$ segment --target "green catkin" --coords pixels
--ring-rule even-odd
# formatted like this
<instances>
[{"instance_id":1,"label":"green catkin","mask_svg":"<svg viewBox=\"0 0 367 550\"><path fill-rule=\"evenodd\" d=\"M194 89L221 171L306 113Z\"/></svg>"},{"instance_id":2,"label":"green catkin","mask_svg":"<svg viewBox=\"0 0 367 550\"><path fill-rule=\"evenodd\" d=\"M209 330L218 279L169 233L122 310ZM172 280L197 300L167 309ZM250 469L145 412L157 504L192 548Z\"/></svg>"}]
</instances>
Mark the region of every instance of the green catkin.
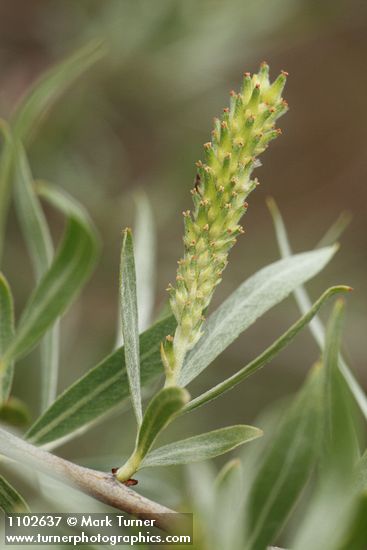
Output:
<instances>
[{"instance_id":1,"label":"green catkin","mask_svg":"<svg viewBox=\"0 0 367 550\"><path fill-rule=\"evenodd\" d=\"M205 162L198 161L195 186L191 191L195 210L183 212L185 229L184 238L184 257L179 261L175 286L169 285L170 305L178 324L174 336L169 335L160 348L166 375L166 385L177 384L179 374L187 352L195 345L202 335L203 315L211 300L215 288L221 281L222 273L227 264L229 251L236 242L237 238L244 231L239 221L247 209L247 197L258 184L257 179L251 179L252 171L260 164L256 159L281 132L275 128L275 121L288 110L288 106L281 96L288 75L283 71L271 85L269 81L269 66L263 62L257 74L244 73L241 93L231 92L230 108L224 109L221 119L215 118L212 140L204 144Z\"/></svg>"}]
</instances>

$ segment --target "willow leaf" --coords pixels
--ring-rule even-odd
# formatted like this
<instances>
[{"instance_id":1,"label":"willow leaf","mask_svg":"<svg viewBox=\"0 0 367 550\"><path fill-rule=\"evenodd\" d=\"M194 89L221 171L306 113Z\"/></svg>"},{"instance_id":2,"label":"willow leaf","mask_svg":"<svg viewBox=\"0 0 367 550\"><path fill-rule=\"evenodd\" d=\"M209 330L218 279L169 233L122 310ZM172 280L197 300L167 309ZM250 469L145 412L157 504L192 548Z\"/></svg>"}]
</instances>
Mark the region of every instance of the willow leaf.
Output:
<instances>
[{"instance_id":1,"label":"willow leaf","mask_svg":"<svg viewBox=\"0 0 367 550\"><path fill-rule=\"evenodd\" d=\"M79 77L94 64L103 57L105 50L105 44L100 40L93 40L75 52L45 73L40 77L26 93L19 103L12 118L11 123L13 130L15 136L21 139L23 143L27 143L33 136L39 125L47 114L52 106L59 98L74 82Z\"/></svg>"},{"instance_id":2,"label":"willow leaf","mask_svg":"<svg viewBox=\"0 0 367 550\"><path fill-rule=\"evenodd\" d=\"M237 447L261 436L263 431L253 427L244 425L238 425L215 430L166 445L150 452L144 460L141 467L166 466L185 464L207 460L228 452Z\"/></svg>"},{"instance_id":3,"label":"willow leaf","mask_svg":"<svg viewBox=\"0 0 367 550\"><path fill-rule=\"evenodd\" d=\"M36 277L38 281L50 266L54 252L50 233L45 216L33 186L33 178L31 172L23 146L19 143L14 145L15 183L15 201L19 219L23 233L30 255Z\"/></svg>"},{"instance_id":4,"label":"willow leaf","mask_svg":"<svg viewBox=\"0 0 367 550\"><path fill-rule=\"evenodd\" d=\"M98 247L98 242L95 230L88 216L80 206L67 195L48 187L43 187L39 193L67 216L67 225L61 244L49 269L40 280L24 309L12 340L4 355L4 362L11 361L28 353L70 304L83 285L90 274L96 262Z\"/></svg>"},{"instance_id":5,"label":"willow leaf","mask_svg":"<svg viewBox=\"0 0 367 550\"><path fill-rule=\"evenodd\" d=\"M276 429L271 440L264 450L253 477L246 504L246 521L247 527L246 550L262 550L275 540L276 536L284 524L289 513L306 483L312 470L320 446L322 429L323 409L322 404L323 396L324 378L322 369L319 364L312 372L301 391L284 415Z\"/></svg>"},{"instance_id":6,"label":"willow leaf","mask_svg":"<svg viewBox=\"0 0 367 550\"><path fill-rule=\"evenodd\" d=\"M355 430L355 424L350 401L351 397L345 380L338 367L345 305L343 300L339 298L334 307L327 328L323 361L326 373L325 400L327 405L326 426L324 441L324 446L326 453L325 467L327 470L338 469L345 480L347 473L351 472L355 464L360 458L359 446Z\"/></svg>"},{"instance_id":7,"label":"willow leaf","mask_svg":"<svg viewBox=\"0 0 367 550\"><path fill-rule=\"evenodd\" d=\"M27 435L28 439L37 444L46 444L60 439L81 429L114 408L130 395L123 348L119 348L103 360L64 392L36 422L30 429ZM175 328L175 319L171 316L154 325L140 336L141 379L143 385L149 384L163 372L160 356L160 341Z\"/></svg>"},{"instance_id":8,"label":"willow leaf","mask_svg":"<svg viewBox=\"0 0 367 550\"><path fill-rule=\"evenodd\" d=\"M215 523L213 531L214 538L218 547L222 550L231 550L243 547L242 541L243 531L242 511L244 482L242 461L238 459L232 459L223 466L218 475L215 482L215 505L218 515L221 519L220 524ZM246 477L249 475L246 470Z\"/></svg>"},{"instance_id":9,"label":"willow leaf","mask_svg":"<svg viewBox=\"0 0 367 550\"><path fill-rule=\"evenodd\" d=\"M152 208L147 196L143 191L138 191L134 197L136 205L135 219L133 227L134 241L134 249L136 280L136 287L138 311L138 316L139 334L151 326L153 319L153 313L155 292L156 266L156 230ZM118 321L118 328L115 348L117 348L123 345L123 337L121 327L121 317L119 310ZM157 321L171 314L171 311L165 312L158 319L157 315L153 321Z\"/></svg>"},{"instance_id":10,"label":"willow leaf","mask_svg":"<svg viewBox=\"0 0 367 550\"><path fill-rule=\"evenodd\" d=\"M139 340L138 317L138 313L136 289L136 281L133 240L130 229L125 229L122 242L120 268L120 292L121 322L124 345L125 361L133 407L139 427L142 421L142 411L141 394L140 371Z\"/></svg>"},{"instance_id":11,"label":"willow leaf","mask_svg":"<svg viewBox=\"0 0 367 550\"><path fill-rule=\"evenodd\" d=\"M142 462L148 453L154 442L162 430L174 419L185 404L189 399L189 395L186 390L177 386L173 386L161 389L151 400L146 409L139 431L134 451L127 461L118 469L116 476L119 481L123 482L131 478L142 466Z\"/></svg>"},{"instance_id":12,"label":"willow leaf","mask_svg":"<svg viewBox=\"0 0 367 550\"><path fill-rule=\"evenodd\" d=\"M137 452L141 459L145 457L156 439L160 433L172 420L187 402L189 399L189 395L187 391L181 388L175 387L168 387L161 390L152 398L145 412L142 424L140 428L137 440Z\"/></svg>"},{"instance_id":13,"label":"willow leaf","mask_svg":"<svg viewBox=\"0 0 367 550\"><path fill-rule=\"evenodd\" d=\"M350 291L350 287L344 286L339 286L330 288L322 294L320 298L313 304L310 310L295 323L280 337L276 341L257 357L239 371L233 375L204 393L189 402L182 412L188 412L197 408L209 402L237 385L248 377L256 372L272 359L293 340L296 336L312 319L323 305L330 297L339 292L346 292Z\"/></svg>"},{"instance_id":14,"label":"willow leaf","mask_svg":"<svg viewBox=\"0 0 367 550\"><path fill-rule=\"evenodd\" d=\"M34 189L32 175L23 146L19 142L15 147L14 163L15 181L15 202L21 226L33 266L37 281L45 274L51 264L54 253L50 232L40 203ZM45 410L56 398L59 360L59 323L56 324L45 334L41 342L41 410Z\"/></svg>"},{"instance_id":15,"label":"willow leaf","mask_svg":"<svg viewBox=\"0 0 367 550\"><path fill-rule=\"evenodd\" d=\"M13 361L6 362L2 359L4 352L11 342L14 334L14 310L12 294L8 283L3 274L0 273L0 359L0 408L8 398L10 393L13 377Z\"/></svg>"},{"instance_id":16,"label":"willow leaf","mask_svg":"<svg viewBox=\"0 0 367 550\"><path fill-rule=\"evenodd\" d=\"M280 253L283 258L287 258L292 257L292 252L289 241L286 228L279 209L274 199L268 199L268 207L272 216L273 221ZM367 420L367 397L364 390L354 376L350 368L340 354L339 361L339 367L363 415ZM324 346L325 336L325 327L317 316L310 325L310 331L319 347L322 350ZM300 311L304 314L311 307L311 301L305 288L302 286L294 290L294 296Z\"/></svg>"},{"instance_id":17,"label":"willow leaf","mask_svg":"<svg viewBox=\"0 0 367 550\"><path fill-rule=\"evenodd\" d=\"M363 504L362 496L353 476L353 469L359 454L355 431L355 425L352 421L350 405L351 395L338 366L344 310L344 302L339 299L336 303L327 326L323 361L325 369L324 398L325 420L323 432L321 456L324 460L320 469L322 473L317 483L309 505L305 511L304 518L292 547L298 550L317 547L327 550L335 550L364 548L364 545L356 546L354 544L361 534L360 527L366 532L364 516L362 525L360 514L362 505L366 512L366 500Z\"/></svg>"},{"instance_id":18,"label":"willow leaf","mask_svg":"<svg viewBox=\"0 0 367 550\"><path fill-rule=\"evenodd\" d=\"M0 260L1 262L3 251L7 216L11 193L11 175L14 152L9 127L5 121L0 120L0 130L3 139L2 148L0 156Z\"/></svg>"},{"instance_id":19,"label":"willow leaf","mask_svg":"<svg viewBox=\"0 0 367 550\"><path fill-rule=\"evenodd\" d=\"M239 286L210 317L205 325L204 334L190 354L181 372L180 385L185 386L196 377L245 330L267 311L287 297L297 287L313 277L324 268L336 252L335 246L303 253L276 262L262 269Z\"/></svg>"},{"instance_id":20,"label":"willow leaf","mask_svg":"<svg viewBox=\"0 0 367 550\"><path fill-rule=\"evenodd\" d=\"M79 77L103 56L105 52L105 47L103 42L99 40L94 40L85 45L61 62L42 75L31 87L20 100L11 119L10 124L14 136L27 146L29 141L33 138L39 126L50 110L53 105L59 98L75 81ZM4 145L0 157L0 258L2 254L5 226L7 216L13 172L13 147L9 139L9 127L1 120L1 130L4 136Z\"/></svg>"}]
</instances>

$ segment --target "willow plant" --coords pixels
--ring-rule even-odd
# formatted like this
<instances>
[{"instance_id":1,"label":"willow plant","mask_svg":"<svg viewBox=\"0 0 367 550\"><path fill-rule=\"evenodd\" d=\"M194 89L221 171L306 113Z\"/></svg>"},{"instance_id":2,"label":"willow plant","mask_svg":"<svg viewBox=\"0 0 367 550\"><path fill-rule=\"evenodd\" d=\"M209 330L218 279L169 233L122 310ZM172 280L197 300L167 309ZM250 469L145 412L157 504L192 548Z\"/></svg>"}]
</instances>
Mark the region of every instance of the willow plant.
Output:
<instances>
[{"instance_id":1,"label":"willow plant","mask_svg":"<svg viewBox=\"0 0 367 550\"><path fill-rule=\"evenodd\" d=\"M348 433L345 391L352 396L367 419L367 398L339 352L342 306L338 301L325 341L323 325L315 317L329 297L351 290L347 285L329 287L313 304L302 286L325 267L338 249L330 236L338 234L340 222L323 241L323 246L292 255L281 216L273 200L270 204L282 257L245 280L205 321L210 302L228 261L228 253L243 231L241 219L247 209L247 197L258 183L252 174L259 162L258 157L281 132L275 127L276 120L288 110L282 95L287 75L284 71L270 84L268 67L264 62L256 75L245 73L239 94L231 93L230 106L215 123L211 141L204 145L206 160L198 162L193 196L194 210L185 212L184 254L179 263L175 286L169 285L170 312L143 329L152 312L141 314L143 304L152 304L152 288L146 286L149 277L139 277L143 258L145 272L152 255L152 215L147 198L138 201L139 237L134 245L133 231L128 228L123 231L119 277L122 344L59 395L57 390L59 321L90 276L97 261L100 242L95 226L83 206L57 186L39 182L32 174L27 153L40 121L63 90L104 55L104 45L94 41L42 76L21 101L10 120L1 124L3 140L0 162L0 228L4 228L9 204L12 199L34 269L35 286L19 318L15 320L11 286L4 275L0 275L0 418L6 429L0 428L0 454L71 484L101 501L138 516L156 518L158 526L168 530L170 519L162 519L162 513L172 511L127 489L138 482L140 469L200 462L214 458L262 436L264 430L245 424L221 427L155 448L157 439L171 421L218 398L270 362L309 322L322 355L297 397L281 421L275 436L265 428L264 445L248 469L245 505L246 529L235 528L242 537L232 547L254 550L264 549L275 540L319 458L337 454L344 456L344 446L334 434ZM46 446L51 450L101 422L129 398L136 418L136 438L129 458L111 472L96 472L79 466L40 448ZM233 341L265 313L295 292L302 316L258 356L213 387L192 398L187 388ZM40 414L19 438L10 433L13 426L27 423L24 404L14 395L13 376L18 360L35 349L39 347L42 372ZM6 512L29 509L27 503L5 476L0 477L0 506ZM58 211L66 220L65 232L55 251L42 200ZM346 529L351 527L360 513L361 483L345 490ZM212 507L228 498L229 481L238 467L231 462L220 475L210 499ZM296 541L296 548L318 548L313 539L315 519L312 515ZM221 540L218 550L226 548L220 534L214 542L203 520L203 549ZM342 465L334 465L340 479L354 468L349 455ZM344 550L348 547L327 544L330 528L325 529L322 550ZM192 501L192 507L213 525L213 517ZM324 487L316 497L316 510L324 510ZM365 463L357 453L359 474L365 472ZM226 536L228 541L234 525L230 517ZM160 378L160 390L154 383Z\"/></svg>"}]
</instances>

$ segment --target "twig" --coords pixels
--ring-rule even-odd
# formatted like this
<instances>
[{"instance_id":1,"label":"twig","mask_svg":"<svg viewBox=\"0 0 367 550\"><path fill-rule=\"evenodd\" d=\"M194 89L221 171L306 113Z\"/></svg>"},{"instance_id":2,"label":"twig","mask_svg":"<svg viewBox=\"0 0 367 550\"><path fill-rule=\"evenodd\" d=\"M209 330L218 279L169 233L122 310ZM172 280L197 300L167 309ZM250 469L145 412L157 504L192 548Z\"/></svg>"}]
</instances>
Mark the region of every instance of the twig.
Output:
<instances>
[{"instance_id":1,"label":"twig","mask_svg":"<svg viewBox=\"0 0 367 550\"><path fill-rule=\"evenodd\" d=\"M140 518L155 520L155 525L166 531L172 531L175 526L174 516L166 514L177 514L174 511L144 497L117 481L113 475L83 467L75 464L36 447L0 428L0 454L34 468L39 471L68 484L104 503Z\"/></svg>"}]
</instances>

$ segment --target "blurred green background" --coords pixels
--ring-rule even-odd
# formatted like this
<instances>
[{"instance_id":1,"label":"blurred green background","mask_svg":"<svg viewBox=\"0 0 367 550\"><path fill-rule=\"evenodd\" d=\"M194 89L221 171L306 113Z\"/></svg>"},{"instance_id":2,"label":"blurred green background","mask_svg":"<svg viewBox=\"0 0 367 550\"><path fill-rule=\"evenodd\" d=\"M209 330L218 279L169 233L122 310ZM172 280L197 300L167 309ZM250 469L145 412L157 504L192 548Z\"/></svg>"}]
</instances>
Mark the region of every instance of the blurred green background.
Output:
<instances>
[{"instance_id":1,"label":"blurred green background","mask_svg":"<svg viewBox=\"0 0 367 550\"><path fill-rule=\"evenodd\" d=\"M314 299L330 284L345 283L355 288L349 299L345 342L346 356L367 391L367 374L365 369L367 208L366 174L367 4L361 0L119 0L2 0L0 4L0 116L7 119L20 96L42 71L96 35L107 40L110 53L58 102L34 141L29 153L34 176L56 182L87 205L104 241L100 265L80 298L65 317L62 326L62 365L59 389L64 389L95 364L113 348L116 334L119 253L121 228L134 223L134 190L144 189L152 203L156 219L158 238L156 310L166 301L166 284L175 277L176 261L182 253L182 210L191 207L190 190L195 174L194 162L202 156L202 144L208 140L213 118L228 104L229 90L239 88L243 71L255 71L263 59L269 62L274 76L283 68L291 74L284 94L292 109L280 122L283 134L262 157L264 165L256 171L262 185L250 198L250 207L244 223L247 233L231 253L230 264L215 297L216 305L254 271L279 257L265 197L274 195L282 211L296 252L312 248L343 209L353 212L353 220L341 240L342 247L331 265L309 287ZM260 373L214 403L174 424L170 431L185 435L238 422L251 423L264 406L297 389L319 352L307 331ZM291 298L256 323L190 387L193 395L243 366L298 317L297 308ZM131 413L117 416L63 447L59 452L76 460L88 456L126 454L132 447ZM13 286L18 314L33 285L29 260L12 210L9 220L5 256L5 272ZM29 403L34 417L38 414L38 354L34 353L19 364L14 393ZM55 238L61 233L60 219L48 211Z\"/></svg>"}]
</instances>

